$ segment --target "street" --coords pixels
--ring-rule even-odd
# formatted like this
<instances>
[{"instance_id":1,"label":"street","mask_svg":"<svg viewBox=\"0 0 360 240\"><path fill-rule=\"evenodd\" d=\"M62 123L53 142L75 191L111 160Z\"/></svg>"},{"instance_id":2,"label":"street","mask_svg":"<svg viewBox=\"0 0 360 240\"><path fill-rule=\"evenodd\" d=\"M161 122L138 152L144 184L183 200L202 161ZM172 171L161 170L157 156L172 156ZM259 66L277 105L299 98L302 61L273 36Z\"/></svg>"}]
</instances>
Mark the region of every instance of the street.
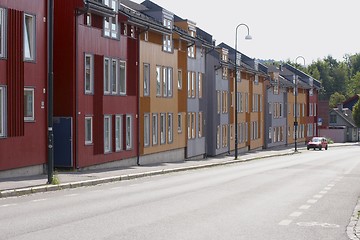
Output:
<instances>
[{"instance_id":1,"label":"street","mask_svg":"<svg viewBox=\"0 0 360 240\"><path fill-rule=\"evenodd\" d=\"M360 195L360 164L359 156L360 150L358 146L330 148L326 151L303 150L298 154L287 156L262 159L243 163L138 179L61 191L35 194L21 197L0 199L0 239L129 239L133 240L234 239L254 240L258 239L277 240L311 240L344 240L348 239L346 230Z\"/></svg>"}]
</instances>

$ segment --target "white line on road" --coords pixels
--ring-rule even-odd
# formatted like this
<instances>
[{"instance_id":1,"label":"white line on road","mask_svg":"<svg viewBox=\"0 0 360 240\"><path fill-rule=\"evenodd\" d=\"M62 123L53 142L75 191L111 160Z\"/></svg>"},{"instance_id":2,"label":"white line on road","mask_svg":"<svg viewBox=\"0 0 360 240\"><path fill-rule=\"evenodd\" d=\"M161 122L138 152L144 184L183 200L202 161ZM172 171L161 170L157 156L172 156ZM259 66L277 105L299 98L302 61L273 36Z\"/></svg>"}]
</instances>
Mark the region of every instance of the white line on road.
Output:
<instances>
[{"instance_id":1,"label":"white line on road","mask_svg":"<svg viewBox=\"0 0 360 240\"><path fill-rule=\"evenodd\" d=\"M78 195L80 194L74 194L76 193L72 194L65 195L65 197L73 197Z\"/></svg>"},{"instance_id":2,"label":"white line on road","mask_svg":"<svg viewBox=\"0 0 360 240\"><path fill-rule=\"evenodd\" d=\"M329 191L322 191L318 192L321 194L325 194Z\"/></svg>"},{"instance_id":3,"label":"white line on road","mask_svg":"<svg viewBox=\"0 0 360 240\"><path fill-rule=\"evenodd\" d=\"M310 199L306 202L312 204L313 204L317 202L319 200L315 199Z\"/></svg>"},{"instance_id":4,"label":"white line on road","mask_svg":"<svg viewBox=\"0 0 360 240\"><path fill-rule=\"evenodd\" d=\"M313 198L315 198L319 199L323 197L322 195L314 195Z\"/></svg>"},{"instance_id":5,"label":"white line on road","mask_svg":"<svg viewBox=\"0 0 360 240\"><path fill-rule=\"evenodd\" d=\"M46 201L48 199L45 198L43 199L37 199L31 201L33 202L37 202Z\"/></svg>"},{"instance_id":6,"label":"white line on road","mask_svg":"<svg viewBox=\"0 0 360 240\"><path fill-rule=\"evenodd\" d=\"M329 187L334 187L336 185L332 183L327 185Z\"/></svg>"},{"instance_id":7,"label":"white line on road","mask_svg":"<svg viewBox=\"0 0 360 240\"><path fill-rule=\"evenodd\" d=\"M304 210L311 208L310 207L312 206L310 205L303 205L298 208Z\"/></svg>"},{"instance_id":8,"label":"white line on road","mask_svg":"<svg viewBox=\"0 0 360 240\"><path fill-rule=\"evenodd\" d=\"M16 206L18 204L3 204L5 205L1 205L0 207L5 207Z\"/></svg>"},{"instance_id":9,"label":"white line on road","mask_svg":"<svg viewBox=\"0 0 360 240\"><path fill-rule=\"evenodd\" d=\"M298 217L302 215L302 212L294 212L288 216L292 217Z\"/></svg>"},{"instance_id":10,"label":"white line on road","mask_svg":"<svg viewBox=\"0 0 360 240\"><path fill-rule=\"evenodd\" d=\"M324 190L328 190L327 191L332 189L330 188L332 187L325 187Z\"/></svg>"},{"instance_id":11,"label":"white line on road","mask_svg":"<svg viewBox=\"0 0 360 240\"><path fill-rule=\"evenodd\" d=\"M286 219L284 221L283 219L280 223L279 221L279 225L286 226L288 226L292 221L293 220Z\"/></svg>"}]
</instances>

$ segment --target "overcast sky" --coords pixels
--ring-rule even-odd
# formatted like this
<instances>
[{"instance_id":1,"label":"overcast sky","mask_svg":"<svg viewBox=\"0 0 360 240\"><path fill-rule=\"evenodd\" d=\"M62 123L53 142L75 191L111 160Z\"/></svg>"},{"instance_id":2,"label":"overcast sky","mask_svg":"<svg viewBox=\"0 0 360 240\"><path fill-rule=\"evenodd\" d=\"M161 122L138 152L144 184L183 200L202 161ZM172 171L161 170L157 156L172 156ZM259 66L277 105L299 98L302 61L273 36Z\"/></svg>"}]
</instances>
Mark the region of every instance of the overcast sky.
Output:
<instances>
[{"instance_id":1,"label":"overcast sky","mask_svg":"<svg viewBox=\"0 0 360 240\"><path fill-rule=\"evenodd\" d=\"M223 0L219 1L199 0L154 0L153 2L181 17L196 22L198 27L211 34L218 44L224 42L231 46L235 45L235 29L238 24L244 23L249 26L253 40L249 41L244 39L247 32L246 27L240 27L238 31L238 50L252 58L264 59L287 60L295 61L298 56L304 56L307 65L312 62L330 55L339 60L343 60L344 54L351 54L360 53L360 0L256 0ZM298 63L303 65L303 59L299 58ZM132 0L139 3L144 0Z\"/></svg>"}]
</instances>

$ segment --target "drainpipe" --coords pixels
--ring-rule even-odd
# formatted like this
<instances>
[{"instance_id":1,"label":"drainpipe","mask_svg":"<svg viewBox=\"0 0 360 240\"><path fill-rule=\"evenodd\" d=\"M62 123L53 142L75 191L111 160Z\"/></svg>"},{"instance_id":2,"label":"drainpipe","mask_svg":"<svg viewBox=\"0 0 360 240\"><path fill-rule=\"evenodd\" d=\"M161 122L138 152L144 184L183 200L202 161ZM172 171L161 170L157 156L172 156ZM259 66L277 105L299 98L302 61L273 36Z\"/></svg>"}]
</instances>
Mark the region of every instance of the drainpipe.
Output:
<instances>
[{"instance_id":1,"label":"drainpipe","mask_svg":"<svg viewBox=\"0 0 360 240\"><path fill-rule=\"evenodd\" d=\"M54 159L53 138L54 140L53 131L53 45L54 11L54 5L53 0L48 0L48 19L49 17L48 26L48 170L48 184L52 184L54 165Z\"/></svg>"}]
</instances>

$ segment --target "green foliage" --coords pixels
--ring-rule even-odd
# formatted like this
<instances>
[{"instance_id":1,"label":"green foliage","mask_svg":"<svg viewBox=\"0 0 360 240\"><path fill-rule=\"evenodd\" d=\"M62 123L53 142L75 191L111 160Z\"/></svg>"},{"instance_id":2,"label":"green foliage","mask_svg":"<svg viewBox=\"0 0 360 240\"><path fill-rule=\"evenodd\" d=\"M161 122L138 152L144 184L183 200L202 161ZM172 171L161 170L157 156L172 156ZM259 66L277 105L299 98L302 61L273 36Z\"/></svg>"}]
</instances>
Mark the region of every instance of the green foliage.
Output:
<instances>
[{"instance_id":1,"label":"green foliage","mask_svg":"<svg viewBox=\"0 0 360 240\"><path fill-rule=\"evenodd\" d=\"M330 108L334 108L335 107L340 103L344 102L346 99L344 95L340 93L336 92L334 93L330 96L329 104Z\"/></svg>"},{"instance_id":2,"label":"green foliage","mask_svg":"<svg viewBox=\"0 0 360 240\"><path fill-rule=\"evenodd\" d=\"M60 184L60 180L58 176L56 175L58 174L54 174L52 178L52 180L51 184L54 185L59 185Z\"/></svg>"},{"instance_id":3,"label":"green foliage","mask_svg":"<svg viewBox=\"0 0 360 240\"><path fill-rule=\"evenodd\" d=\"M359 101L354 105L352 114L353 116L354 121L356 125L356 126L360 128L360 101Z\"/></svg>"}]
</instances>

